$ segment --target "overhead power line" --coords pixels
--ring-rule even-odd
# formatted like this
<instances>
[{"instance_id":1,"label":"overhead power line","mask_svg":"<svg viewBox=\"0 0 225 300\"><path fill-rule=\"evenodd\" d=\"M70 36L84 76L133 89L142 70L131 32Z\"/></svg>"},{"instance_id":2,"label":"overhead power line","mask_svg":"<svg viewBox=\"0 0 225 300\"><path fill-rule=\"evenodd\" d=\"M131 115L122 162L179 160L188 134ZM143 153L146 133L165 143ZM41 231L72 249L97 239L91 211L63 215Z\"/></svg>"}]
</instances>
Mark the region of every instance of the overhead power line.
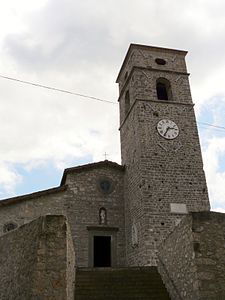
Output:
<instances>
[{"instance_id":1,"label":"overhead power line","mask_svg":"<svg viewBox=\"0 0 225 300\"><path fill-rule=\"evenodd\" d=\"M32 82L19 79L2 75L0 75L0 79L1 78L17 82L30 85L37 87L44 88L46 89L69 94L81 97L88 99L91 99L96 101L105 102L105 103L117 105L119 103L112 101L108 100L82 94L74 92L67 90L57 88L45 85ZM225 130L225 127L211 124L206 122L196 122L199 124L216 128L220 129Z\"/></svg>"},{"instance_id":2,"label":"overhead power line","mask_svg":"<svg viewBox=\"0 0 225 300\"><path fill-rule=\"evenodd\" d=\"M85 98L91 99L97 101L106 102L104 103L116 104L117 106L117 102L115 102L108 100L95 97L82 94L66 90L53 87L36 83L28 81L22 80L16 78L0 75L1 78L6 79L13 81L30 85L34 86L51 90L55 91L69 94Z\"/></svg>"},{"instance_id":3,"label":"overhead power line","mask_svg":"<svg viewBox=\"0 0 225 300\"><path fill-rule=\"evenodd\" d=\"M225 127L211 124L210 123L202 122L196 122L203 125L210 126L216 128L222 129L225 130Z\"/></svg>"},{"instance_id":4,"label":"overhead power line","mask_svg":"<svg viewBox=\"0 0 225 300\"><path fill-rule=\"evenodd\" d=\"M217 131L223 133L224 135L225 131L224 129L212 128L213 131ZM208 125L199 125L198 128L205 129L210 129L206 126Z\"/></svg>"}]
</instances>

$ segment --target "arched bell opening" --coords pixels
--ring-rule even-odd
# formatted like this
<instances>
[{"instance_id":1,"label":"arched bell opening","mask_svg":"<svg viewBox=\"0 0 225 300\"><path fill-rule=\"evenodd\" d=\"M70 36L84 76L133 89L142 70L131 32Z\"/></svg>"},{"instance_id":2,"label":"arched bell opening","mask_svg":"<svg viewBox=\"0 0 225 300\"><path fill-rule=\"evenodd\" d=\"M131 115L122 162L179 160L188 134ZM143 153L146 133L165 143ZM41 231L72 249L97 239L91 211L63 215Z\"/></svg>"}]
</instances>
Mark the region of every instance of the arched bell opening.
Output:
<instances>
[{"instance_id":1,"label":"arched bell opening","mask_svg":"<svg viewBox=\"0 0 225 300\"><path fill-rule=\"evenodd\" d=\"M167 79L163 78L158 78L156 82L156 84L157 96L158 100L172 100L172 94L170 82Z\"/></svg>"}]
</instances>

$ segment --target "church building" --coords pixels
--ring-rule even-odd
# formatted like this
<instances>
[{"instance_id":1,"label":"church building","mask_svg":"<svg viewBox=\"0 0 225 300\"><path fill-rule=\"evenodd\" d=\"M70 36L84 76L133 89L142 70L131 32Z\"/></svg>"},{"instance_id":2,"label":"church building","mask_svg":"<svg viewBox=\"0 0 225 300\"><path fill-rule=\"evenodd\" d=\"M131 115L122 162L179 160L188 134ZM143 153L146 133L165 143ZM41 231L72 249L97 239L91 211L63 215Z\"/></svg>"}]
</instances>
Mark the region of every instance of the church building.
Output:
<instances>
[{"instance_id":1,"label":"church building","mask_svg":"<svg viewBox=\"0 0 225 300\"><path fill-rule=\"evenodd\" d=\"M118 75L120 117L121 165L107 160L69 168L65 170L59 187L0 201L0 247L14 235L15 239L19 236L19 232L34 223L36 219L64 216L70 233L74 255L74 281L70 280L67 272L66 285L70 284L70 293L67 286L67 297L47 296L47 290L51 293L49 286L45 289L30 287L27 298L11 297L0 299L100 299L172 299L176 300L225 299L225 240L225 214L210 212L210 207L194 110L185 59L186 51L135 44L131 44L126 55ZM43 268L31 274L41 276ZM44 252L38 248L36 257ZM54 286L54 292L58 289Z\"/></svg>"}]
</instances>

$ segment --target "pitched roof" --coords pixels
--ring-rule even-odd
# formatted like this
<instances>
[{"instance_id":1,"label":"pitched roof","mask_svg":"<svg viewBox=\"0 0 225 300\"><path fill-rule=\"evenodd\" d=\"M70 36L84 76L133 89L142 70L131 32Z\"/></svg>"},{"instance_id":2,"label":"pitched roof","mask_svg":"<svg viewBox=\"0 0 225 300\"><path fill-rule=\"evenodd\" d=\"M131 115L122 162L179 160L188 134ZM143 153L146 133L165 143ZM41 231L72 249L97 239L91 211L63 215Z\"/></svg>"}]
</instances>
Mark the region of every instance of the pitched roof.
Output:
<instances>
[{"instance_id":1,"label":"pitched roof","mask_svg":"<svg viewBox=\"0 0 225 300\"><path fill-rule=\"evenodd\" d=\"M47 195L55 193L64 191L67 189L67 185L63 185L63 186L56 187L45 190L32 193L23 195L22 196L18 196L6 199L0 200L0 207L12 204L19 202L36 198Z\"/></svg>"},{"instance_id":2,"label":"pitched roof","mask_svg":"<svg viewBox=\"0 0 225 300\"><path fill-rule=\"evenodd\" d=\"M91 163L84 165L69 168L65 169L63 175L60 186L41 191L36 192L19 196L14 197L6 199L0 200L0 207L6 206L7 205L14 204L19 202L36 198L47 195L64 191L67 189L67 185L65 185L66 177L68 173L75 172L80 172L85 171L91 169L103 167L111 168L115 168L123 172L124 168L125 167L113 162L106 160L105 161L101 161L96 163Z\"/></svg>"},{"instance_id":3,"label":"pitched roof","mask_svg":"<svg viewBox=\"0 0 225 300\"><path fill-rule=\"evenodd\" d=\"M106 160L103 161L97 162L74 167L65 169L63 175L61 182L61 186L65 184L66 180L66 177L68 173L75 172L80 172L85 171L90 169L101 168L99 167L115 168L123 172L125 167L114 162Z\"/></svg>"}]
</instances>

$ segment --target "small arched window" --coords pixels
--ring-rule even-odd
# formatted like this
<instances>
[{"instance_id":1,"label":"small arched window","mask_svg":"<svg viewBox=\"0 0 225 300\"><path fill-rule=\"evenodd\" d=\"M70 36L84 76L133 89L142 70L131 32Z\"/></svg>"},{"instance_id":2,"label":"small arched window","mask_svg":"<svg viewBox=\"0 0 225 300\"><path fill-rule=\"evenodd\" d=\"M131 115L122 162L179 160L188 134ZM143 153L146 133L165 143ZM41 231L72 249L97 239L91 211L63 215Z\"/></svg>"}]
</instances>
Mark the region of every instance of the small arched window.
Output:
<instances>
[{"instance_id":1,"label":"small arched window","mask_svg":"<svg viewBox=\"0 0 225 300\"><path fill-rule=\"evenodd\" d=\"M130 108L130 98L129 91L128 89L125 95L125 116L127 114Z\"/></svg>"},{"instance_id":2,"label":"small arched window","mask_svg":"<svg viewBox=\"0 0 225 300\"><path fill-rule=\"evenodd\" d=\"M167 79L163 78L158 78L156 82L157 98L160 100L172 100L172 95L170 83Z\"/></svg>"}]
</instances>

